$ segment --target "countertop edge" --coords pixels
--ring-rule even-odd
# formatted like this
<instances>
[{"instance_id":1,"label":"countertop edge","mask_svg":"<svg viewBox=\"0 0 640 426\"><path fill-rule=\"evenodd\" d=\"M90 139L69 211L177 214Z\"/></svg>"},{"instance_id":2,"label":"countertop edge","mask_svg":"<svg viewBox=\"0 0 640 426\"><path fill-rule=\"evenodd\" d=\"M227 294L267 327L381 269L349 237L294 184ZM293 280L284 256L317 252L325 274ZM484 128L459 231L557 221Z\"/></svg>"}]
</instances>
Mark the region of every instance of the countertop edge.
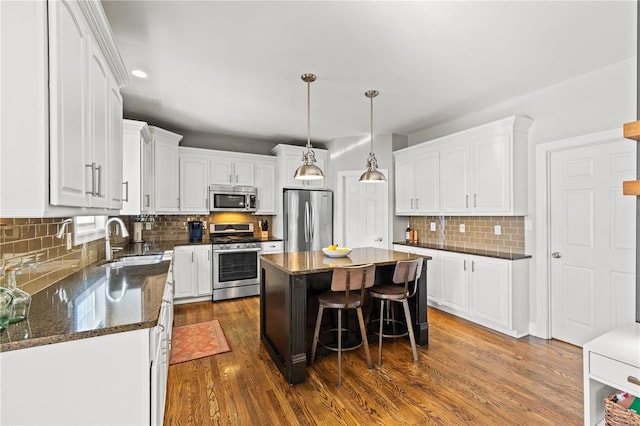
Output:
<instances>
[{"instance_id":1,"label":"countertop edge","mask_svg":"<svg viewBox=\"0 0 640 426\"><path fill-rule=\"evenodd\" d=\"M408 243L404 241L396 241L391 244L397 245L441 251L444 251L478 256L494 258L513 261L533 258L532 255L517 253L512 253L492 252L485 250L448 246L428 243Z\"/></svg>"}]
</instances>

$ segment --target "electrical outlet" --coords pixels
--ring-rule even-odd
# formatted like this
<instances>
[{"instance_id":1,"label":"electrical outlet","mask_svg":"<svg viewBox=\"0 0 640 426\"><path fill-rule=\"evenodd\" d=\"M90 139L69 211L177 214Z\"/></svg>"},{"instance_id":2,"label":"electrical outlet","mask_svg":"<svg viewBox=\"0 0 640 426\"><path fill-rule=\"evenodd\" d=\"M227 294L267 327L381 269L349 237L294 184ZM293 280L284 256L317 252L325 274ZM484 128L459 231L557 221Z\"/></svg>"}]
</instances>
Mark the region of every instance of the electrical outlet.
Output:
<instances>
[{"instance_id":1,"label":"electrical outlet","mask_svg":"<svg viewBox=\"0 0 640 426\"><path fill-rule=\"evenodd\" d=\"M459 228L459 232L461 233L465 233L465 224L460 224Z\"/></svg>"},{"instance_id":2,"label":"electrical outlet","mask_svg":"<svg viewBox=\"0 0 640 426\"><path fill-rule=\"evenodd\" d=\"M146 222L145 224L145 228L146 230L150 230L151 228L151 224L150 222Z\"/></svg>"},{"instance_id":3,"label":"electrical outlet","mask_svg":"<svg viewBox=\"0 0 640 426\"><path fill-rule=\"evenodd\" d=\"M499 234L500 236L502 232L501 231L501 225L495 225L494 230L494 234L498 236Z\"/></svg>"},{"instance_id":4,"label":"electrical outlet","mask_svg":"<svg viewBox=\"0 0 640 426\"><path fill-rule=\"evenodd\" d=\"M430 225L430 231L436 231L436 224L435 222L431 222Z\"/></svg>"},{"instance_id":5,"label":"electrical outlet","mask_svg":"<svg viewBox=\"0 0 640 426\"><path fill-rule=\"evenodd\" d=\"M524 229L528 231L531 231L532 229L532 221L530 220L525 220L524 223Z\"/></svg>"},{"instance_id":6,"label":"electrical outlet","mask_svg":"<svg viewBox=\"0 0 640 426\"><path fill-rule=\"evenodd\" d=\"M71 250L72 248L72 242L71 233L67 233L66 236L66 248L67 250Z\"/></svg>"}]
</instances>

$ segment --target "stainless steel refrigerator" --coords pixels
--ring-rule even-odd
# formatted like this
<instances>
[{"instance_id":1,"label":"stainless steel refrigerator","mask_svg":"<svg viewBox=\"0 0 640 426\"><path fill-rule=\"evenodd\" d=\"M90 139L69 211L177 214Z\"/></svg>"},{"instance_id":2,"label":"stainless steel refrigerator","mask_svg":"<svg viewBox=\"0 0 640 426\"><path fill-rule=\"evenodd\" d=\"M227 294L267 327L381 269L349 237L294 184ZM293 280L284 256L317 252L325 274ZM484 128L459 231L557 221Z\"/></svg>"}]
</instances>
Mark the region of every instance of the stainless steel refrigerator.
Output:
<instances>
[{"instance_id":1,"label":"stainless steel refrigerator","mask_svg":"<svg viewBox=\"0 0 640 426\"><path fill-rule=\"evenodd\" d=\"M283 214L284 242L284 252L291 252L321 250L333 243L333 195L331 191L319 190L305 190L285 189L283 194L284 206Z\"/></svg>"}]
</instances>

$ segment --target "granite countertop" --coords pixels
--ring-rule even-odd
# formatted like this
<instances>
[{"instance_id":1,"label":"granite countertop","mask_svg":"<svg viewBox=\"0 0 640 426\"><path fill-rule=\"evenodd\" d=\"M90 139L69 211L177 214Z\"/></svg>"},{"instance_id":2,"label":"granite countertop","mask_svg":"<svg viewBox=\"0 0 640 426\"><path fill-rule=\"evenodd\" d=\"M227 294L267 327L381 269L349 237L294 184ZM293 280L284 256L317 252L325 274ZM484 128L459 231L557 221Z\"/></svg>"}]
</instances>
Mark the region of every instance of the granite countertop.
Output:
<instances>
[{"instance_id":1,"label":"granite countertop","mask_svg":"<svg viewBox=\"0 0 640 426\"><path fill-rule=\"evenodd\" d=\"M382 266L383 265L395 264L397 261L417 258L421 256L406 253L368 247L370 248L355 248L347 257L339 258L332 258L325 256L322 251L298 252L271 254L265 254L261 255L261 262L265 262L291 275L298 275L325 272L329 271L338 266L350 266L371 263ZM427 255L425 259L431 259Z\"/></svg>"},{"instance_id":2,"label":"granite countertop","mask_svg":"<svg viewBox=\"0 0 640 426\"><path fill-rule=\"evenodd\" d=\"M28 320L10 325L6 330L0 331L0 352L8 351L145 328L151 328L157 325L160 308L170 262L166 260L156 264L111 268L102 267L99 262L72 274L60 281L39 292L32 295L32 301ZM207 237L201 241L193 242L182 240L136 243L129 243L114 253L114 258L130 255L160 254L177 246L212 244ZM283 240L271 237L262 240L263 242Z\"/></svg>"},{"instance_id":3,"label":"granite countertop","mask_svg":"<svg viewBox=\"0 0 640 426\"><path fill-rule=\"evenodd\" d=\"M0 332L0 352L8 351L146 328L152 328L157 324L170 261L165 260L155 264L114 268L101 267L99 263L91 265L32 295L32 302L28 319L12 325ZM165 246L172 250L173 244L149 244L145 252L135 253L136 246L118 253L117 255L162 253Z\"/></svg>"},{"instance_id":4,"label":"granite countertop","mask_svg":"<svg viewBox=\"0 0 640 426\"><path fill-rule=\"evenodd\" d=\"M496 258L506 260L518 260L531 258L533 256L520 253L512 253L508 251L487 250L472 248L467 248L442 244L414 242L408 243L405 241L392 242L394 244L420 248L445 251L481 256Z\"/></svg>"}]
</instances>

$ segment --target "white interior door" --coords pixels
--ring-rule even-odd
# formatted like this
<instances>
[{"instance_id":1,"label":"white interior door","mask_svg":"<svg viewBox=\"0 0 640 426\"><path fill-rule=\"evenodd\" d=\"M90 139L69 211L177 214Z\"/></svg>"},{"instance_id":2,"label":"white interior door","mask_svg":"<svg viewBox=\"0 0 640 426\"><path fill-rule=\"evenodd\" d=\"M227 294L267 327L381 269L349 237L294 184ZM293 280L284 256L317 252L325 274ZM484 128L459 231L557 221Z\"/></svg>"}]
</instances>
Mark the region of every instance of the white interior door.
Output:
<instances>
[{"instance_id":1,"label":"white interior door","mask_svg":"<svg viewBox=\"0 0 640 426\"><path fill-rule=\"evenodd\" d=\"M388 182L382 183L362 183L358 180L363 171L338 172L338 196L336 214L336 238L334 242L350 248L367 247L390 248L388 213ZM388 170L380 170L387 176Z\"/></svg>"},{"instance_id":2,"label":"white interior door","mask_svg":"<svg viewBox=\"0 0 640 426\"><path fill-rule=\"evenodd\" d=\"M579 346L617 326L634 320L635 282L635 197L622 196L622 181L635 179L635 142L629 141L624 142L617 141L556 151L550 154L550 183L549 187L550 237L551 319L551 333L553 337Z\"/></svg>"}]
</instances>

